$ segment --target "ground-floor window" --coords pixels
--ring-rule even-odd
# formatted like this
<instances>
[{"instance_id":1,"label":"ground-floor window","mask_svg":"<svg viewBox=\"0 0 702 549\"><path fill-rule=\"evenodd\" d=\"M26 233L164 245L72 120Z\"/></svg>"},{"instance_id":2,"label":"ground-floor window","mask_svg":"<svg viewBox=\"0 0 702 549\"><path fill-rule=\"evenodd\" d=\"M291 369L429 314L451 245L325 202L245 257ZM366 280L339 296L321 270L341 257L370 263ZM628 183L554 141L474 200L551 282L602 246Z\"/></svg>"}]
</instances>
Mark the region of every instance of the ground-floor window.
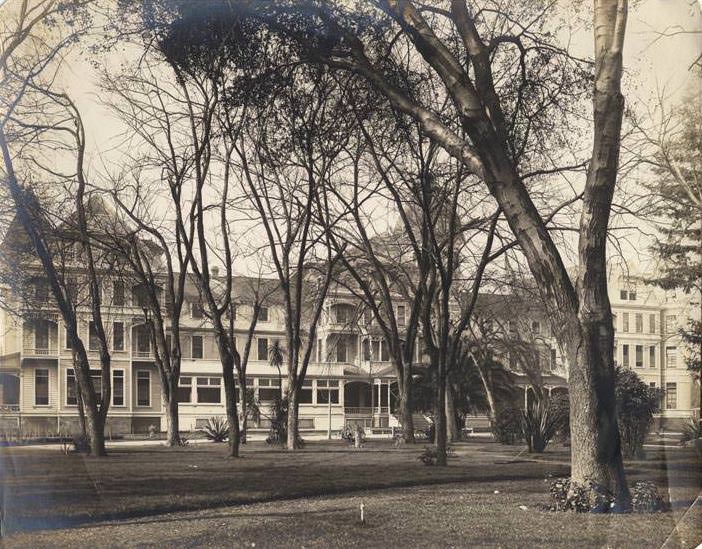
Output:
<instances>
[{"instance_id":1,"label":"ground-floor window","mask_svg":"<svg viewBox=\"0 0 702 549\"><path fill-rule=\"evenodd\" d=\"M115 406L125 406L124 379L124 370L115 369L112 373L112 404Z\"/></svg>"},{"instance_id":2,"label":"ground-floor window","mask_svg":"<svg viewBox=\"0 0 702 549\"><path fill-rule=\"evenodd\" d=\"M258 399L262 402L270 402L274 401L276 397L280 395L280 391L281 383L279 378L260 378L258 381Z\"/></svg>"},{"instance_id":3,"label":"ground-floor window","mask_svg":"<svg viewBox=\"0 0 702 549\"><path fill-rule=\"evenodd\" d=\"M674 382L666 383L666 389L665 393L666 399L666 409L677 409L677 384Z\"/></svg>"},{"instance_id":4,"label":"ground-floor window","mask_svg":"<svg viewBox=\"0 0 702 549\"><path fill-rule=\"evenodd\" d=\"M35 405L40 406L44 406L49 405L49 369L35 369Z\"/></svg>"},{"instance_id":5,"label":"ground-floor window","mask_svg":"<svg viewBox=\"0 0 702 549\"><path fill-rule=\"evenodd\" d=\"M137 372L137 406L148 407L151 405L151 376L149 371L143 370Z\"/></svg>"},{"instance_id":6,"label":"ground-floor window","mask_svg":"<svg viewBox=\"0 0 702 549\"><path fill-rule=\"evenodd\" d=\"M312 380L304 380L299 392L299 404L313 404L313 395Z\"/></svg>"},{"instance_id":7,"label":"ground-floor window","mask_svg":"<svg viewBox=\"0 0 702 549\"><path fill-rule=\"evenodd\" d=\"M339 380L317 380L317 404L326 404L330 403L335 404L339 403Z\"/></svg>"},{"instance_id":8,"label":"ground-floor window","mask_svg":"<svg viewBox=\"0 0 702 549\"><path fill-rule=\"evenodd\" d=\"M192 377L182 376L179 379L177 393L177 401L180 403L190 403L192 400Z\"/></svg>"},{"instance_id":9,"label":"ground-floor window","mask_svg":"<svg viewBox=\"0 0 702 549\"><path fill-rule=\"evenodd\" d=\"M196 377L197 385L197 403L217 404L221 403L221 377Z\"/></svg>"}]
</instances>

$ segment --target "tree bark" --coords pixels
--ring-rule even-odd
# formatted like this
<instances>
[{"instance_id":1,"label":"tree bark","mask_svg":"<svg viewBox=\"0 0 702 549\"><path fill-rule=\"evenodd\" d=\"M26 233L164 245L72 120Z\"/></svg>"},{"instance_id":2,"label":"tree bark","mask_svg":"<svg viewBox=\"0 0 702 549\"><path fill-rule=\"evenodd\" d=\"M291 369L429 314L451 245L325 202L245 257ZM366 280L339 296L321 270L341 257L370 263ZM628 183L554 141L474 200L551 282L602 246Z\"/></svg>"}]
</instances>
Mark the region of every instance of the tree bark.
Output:
<instances>
[{"instance_id":1,"label":"tree bark","mask_svg":"<svg viewBox=\"0 0 702 549\"><path fill-rule=\"evenodd\" d=\"M435 426L435 435L437 455L436 462L436 466L447 466L447 426L446 403L446 392L447 388L446 377L446 366L443 356L437 365L436 412L434 420Z\"/></svg>"},{"instance_id":2,"label":"tree bark","mask_svg":"<svg viewBox=\"0 0 702 549\"><path fill-rule=\"evenodd\" d=\"M246 444L247 440L248 409L248 399L246 394L247 390L245 384L241 383L241 375L240 378L239 403L240 415L241 419L240 426L240 444Z\"/></svg>"},{"instance_id":3,"label":"tree bark","mask_svg":"<svg viewBox=\"0 0 702 549\"><path fill-rule=\"evenodd\" d=\"M299 444L298 421L299 409L298 388L289 381L288 402L287 433L287 448L291 450L298 449L300 445Z\"/></svg>"},{"instance_id":4,"label":"tree bark","mask_svg":"<svg viewBox=\"0 0 702 549\"><path fill-rule=\"evenodd\" d=\"M403 438L406 443L415 443L412 402L411 385L412 381L410 368L406 367L402 371L402 379L398 379L398 390L400 399L398 404L400 420L403 431Z\"/></svg>"},{"instance_id":5,"label":"tree bark","mask_svg":"<svg viewBox=\"0 0 702 549\"><path fill-rule=\"evenodd\" d=\"M168 390L163 392L166 400L166 409L167 413L166 418L167 424L166 445L170 447L175 447L180 446L181 442L179 434L179 410L177 394L178 380L177 376L167 376Z\"/></svg>"},{"instance_id":6,"label":"tree bark","mask_svg":"<svg viewBox=\"0 0 702 549\"><path fill-rule=\"evenodd\" d=\"M228 425L229 437L229 455L233 458L238 458L240 449L240 438L239 419L237 411L235 378L234 373L234 360L228 353L228 349L220 348L223 373L223 381L225 390L226 410ZM220 346L226 345L221 341Z\"/></svg>"},{"instance_id":7,"label":"tree bark","mask_svg":"<svg viewBox=\"0 0 702 549\"><path fill-rule=\"evenodd\" d=\"M445 412L447 420L447 442L454 442L459 441L461 437L461 433L456 420L456 412L453 388L450 382L447 382L446 387L445 408Z\"/></svg>"}]
</instances>

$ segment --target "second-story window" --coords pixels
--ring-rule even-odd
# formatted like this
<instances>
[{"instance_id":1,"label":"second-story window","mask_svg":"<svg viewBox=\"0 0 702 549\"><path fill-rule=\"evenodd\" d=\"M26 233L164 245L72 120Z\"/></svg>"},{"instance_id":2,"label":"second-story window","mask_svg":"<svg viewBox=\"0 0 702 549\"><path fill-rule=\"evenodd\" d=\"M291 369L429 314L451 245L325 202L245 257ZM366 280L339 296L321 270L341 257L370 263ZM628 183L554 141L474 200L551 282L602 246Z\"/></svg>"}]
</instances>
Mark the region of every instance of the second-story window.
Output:
<instances>
[{"instance_id":1,"label":"second-story window","mask_svg":"<svg viewBox=\"0 0 702 549\"><path fill-rule=\"evenodd\" d=\"M269 347L267 338L257 338L257 357L259 361L268 361L268 351Z\"/></svg>"},{"instance_id":2,"label":"second-story window","mask_svg":"<svg viewBox=\"0 0 702 549\"><path fill-rule=\"evenodd\" d=\"M665 318L666 334L670 335L674 334L677 330L677 319L676 315L667 315Z\"/></svg>"},{"instance_id":3,"label":"second-story window","mask_svg":"<svg viewBox=\"0 0 702 549\"><path fill-rule=\"evenodd\" d=\"M99 350L99 342L96 325L94 321L89 321L89 351L95 351Z\"/></svg>"},{"instance_id":4,"label":"second-story window","mask_svg":"<svg viewBox=\"0 0 702 549\"><path fill-rule=\"evenodd\" d=\"M113 281L113 305L118 306L125 306L125 286L123 281Z\"/></svg>"},{"instance_id":5,"label":"second-story window","mask_svg":"<svg viewBox=\"0 0 702 549\"><path fill-rule=\"evenodd\" d=\"M194 319L202 319L204 316L204 312L201 304L199 303L191 303L191 317Z\"/></svg>"},{"instance_id":6,"label":"second-story window","mask_svg":"<svg viewBox=\"0 0 702 549\"><path fill-rule=\"evenodd\" d=\"M264 306L260 307L259 312L258 321L263 322L268 322L269 320L269 311L268 307L262 307Z\"/></svg>"},{"instance_id":7,"label":"second-story window","mask_svg":"<svg viewBox=\"0 0 702 549\"><path fill-rule=\"evenodd\" d=\"M641 345L636 345L635 348L635 367L639 368L643 367L643 346Z\"/></svg>"},{"instance_id":8,"label":"second-story window","mask_svg":"<svg viewBox=\"0 0 702 549\"><path fill-rule=\"evenodd\" d=\"M613 329L615 333L617 330L617 314L613 312L612 317Z\"/></svg>"},{"instance_id":9,"label":"second-story window","mask_svg":"<svg viewBox=\"0 0 702 549\"><path fill-rule=\"evenodd\" d=\"M336 342L336 362L347 362L347 343L345 339L341 338Z\"/></svg>"},{"instance_id":10,"label":"second-story window","mask_svg":"<svg viewBox=\"0 0 702 549\"><path fill-rule=\"evenodd\" d=\"M44 303L48 302L49 290L47 281L44 279L37 279L34 286L35 290L35 298L38 303Z\"/></svg>"},{"instance_id":11,"label":"second-story window","mask_svg":"<svg viewBox=\"0 0 702 549\"><path fill-rule=\"evenodd\" d=\"M118 351L124 351L124 322L113 322L113 350Z\"/></svg>"},{"instance_id":12,"label":"second-story window","mask_svg":"<svg viewBox=\"0 0 702 549\"><path fill-rule=\"evenodd\" d=\"M629 332L629 313L624 312L626 313L622 313L622 323L623 321L622 331L626 333Z\"/></svg>"},{"instance_id":13,"label":"second-story window","mask_svg":"<svg viewBox=\"0 0 702 549\"><path fill-rule=\"evenodd\" d=\"M654 334L656 333L656 315L654 314L650 314L649 317L649 333Z\"/></svg>"},{"instance_id":14,"label":"second-story window","mask_svg":"<svg viewBox=\"0 0 702 549\"><path fill-rule=\"evenodd\" d=\"M637 313L635 315L635 329L636 333L642 333L643 331L643 314Z\"/></svg>"},{"instance_id":15,"label":"second-story window","mask_svg":"<svg viewBox=\"0 0 702 549\"><path fill-rule=\"evenodd\" d=\"M537 335L541 333L541 325L539 321L532 321L531 325L532 333Z\"/></svg>"},{"instance_id":16,"label":"second-story window","mask_svg":"<svg viewBox=\"0 0 702 549\"><path fill-rule=\"evenodd\" d=\"M199 335L193 335L191 339L192 349L191 355L193 359L203 359L203 336Z\"/></svg>"},{"instance_id":17,"label":"second-story window","mask_svg":"<svg viewBox=\"0 0 702 549\"><path fill-rule=\"evenodd\" d=\"M397 318L398 326L405 326L406 322L406 307L403 305L398 305L397 310Z\"/></svg>"}]
</instances>

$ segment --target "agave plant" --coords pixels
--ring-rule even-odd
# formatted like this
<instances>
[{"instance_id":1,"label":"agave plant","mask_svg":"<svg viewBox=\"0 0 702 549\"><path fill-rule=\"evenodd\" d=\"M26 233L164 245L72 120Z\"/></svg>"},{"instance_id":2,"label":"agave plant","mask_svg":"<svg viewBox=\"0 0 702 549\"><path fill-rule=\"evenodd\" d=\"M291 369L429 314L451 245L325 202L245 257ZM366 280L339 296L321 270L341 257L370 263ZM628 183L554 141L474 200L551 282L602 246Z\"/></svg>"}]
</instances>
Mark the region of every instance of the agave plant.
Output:
<instances>
[{"instance_id":1,"label":"agave plant","mask_svg":"<svg viewBox=\"0 0 702 549\"><path fill-rule=\"evenodd\" d=\"M218 443L226 441L228 437L228 430L229 428L227 420L220 417L210 417L203 429L204 436L209 440Z\"/></svg>"},{"instance_id":2,"label":"agave plant","mask_svg":"<svg viewBox=\"0 0 702 549\"><path fill-rule=\"evenodd\" d=\"M523 430L530 453L542 453L548 444L563 424L565 420L564 415L560 412L558 408L551 406L548 398L544 396L531 402L527 409L523 414Z\"/></svg>"}]
</instances>

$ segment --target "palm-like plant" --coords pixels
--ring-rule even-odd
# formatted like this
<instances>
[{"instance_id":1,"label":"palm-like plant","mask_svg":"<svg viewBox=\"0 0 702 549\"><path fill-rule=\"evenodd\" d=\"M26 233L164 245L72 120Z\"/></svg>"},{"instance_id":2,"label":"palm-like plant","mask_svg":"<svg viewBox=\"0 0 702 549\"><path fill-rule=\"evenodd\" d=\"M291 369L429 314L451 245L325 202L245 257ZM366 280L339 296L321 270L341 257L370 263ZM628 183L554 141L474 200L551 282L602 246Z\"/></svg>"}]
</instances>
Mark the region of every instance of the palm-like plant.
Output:
<instances>
[{"instance_id":1,"label":"palm-like plant","mask_svg":"<svg viewBox=\"0 0 702 549\"><path fill-rule=\"evenodd\" d=\"M284 359L284 350L279 341L280 340L275 340L269 349L269 363L277 368L278 372L279 384L279 396L282 400L282 374L281 367L283 363Z\"/></svg>"},{"instance_id":2,"label":"palm-like plant","mask_svg":"<svg viewBox=\"0 0 702 549\"><path fill-rule=\"evenodd\" d=\"M203 429L202 428L205 438L214 442L219 443L226 441L228 437L228 423L226 419L219 417L210 417Z\"/></svg>"}]
</instances>

